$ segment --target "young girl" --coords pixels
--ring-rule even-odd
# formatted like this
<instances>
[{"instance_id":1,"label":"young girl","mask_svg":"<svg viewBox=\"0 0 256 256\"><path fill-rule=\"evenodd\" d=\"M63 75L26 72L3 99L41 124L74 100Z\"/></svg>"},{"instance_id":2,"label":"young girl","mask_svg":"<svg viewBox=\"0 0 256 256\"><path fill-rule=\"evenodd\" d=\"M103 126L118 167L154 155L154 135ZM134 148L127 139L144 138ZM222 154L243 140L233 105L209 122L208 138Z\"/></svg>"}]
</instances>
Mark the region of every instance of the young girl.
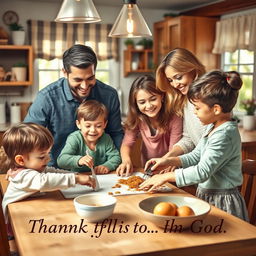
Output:
<instances>
[{"instance_id":1,"label":"young girl","mask_svg":"<svg viewBox=\"0 0 256 256\"><path fill-rule=\"evenodd\" d=\"M167 54L157 69L156 74L156 86L162 91L166 93L170 99L168 107L174 111L179 116L183 117L183 133L182 137L174 146L167 156L177 156L192 151L199 141L204 131L204 127L194 113L192 104L187 99L187 94L191 83L205 73L205 69L202 63L188 50L181 48L176 48Z\"/></svg>"},{"instance_id":2,"label":"young girl","mask_svg":"<svg viewBox=\"0 0 256 256\"><path fill-rule=\"evenodd\" d=\"M151 76L145 75L137 78L132 84L129 95L129 109L127 119L124 126L125 128L125 135L121 147L122 164L117 169L117 175L128 175L133 172L133 168L131 158L131 153L132 147L139 135L142 137L142 145L141 154L143 167L147 160L153 157L161 157L168 152L181 137L182 131L182 119L172 113L171 109L167 108L167 99L164 93L158 90L155 84L155 79Z\"/></svg>"},{"instance_id":3,"label":"young girl","mask_svg":"<svg viewBox=\"0 0 256 256\"><path fill-rule=\"evenodd\" d=\"M65 169L78 172L86 172L90 171L90 168L94 167L96 174L106 174L116 169L119 164L120 164L121 160L119 152L116 148L110 136L103 132L107 124L107 119L108 113L106 107L100 102L93 100L89 100L84 102L78 107L76 124L79 130L72 133L68 136L66 143L57 160L58 166Z\"/></svg>"},{"instance_id":4,"label":"young girl","mask_svg":"<svg viewBox=\"0 0 256 256\"><path fill-rule=\"evenodd\" d=\"M166 182L176 182L177 186L181 187L194 184L198 184L197 195L200 198L221 209L242 219L248 220L247 212L244 200L237 188L242 184L241 159L241 141L240 136L236 122L232 120L232 114L231 112L237 101L238 92L242 85L242 80L237 72L232 72L226 73L219 71L213 71L206 74L200 78L191 85L188 93L188 97L195 107L195 113L203 124L208 125L205 134L201 139L196 148L190 153L178 157L158 158L152 159L146 163L146 166L153 162L152 170L168 165L175 165L183 168L164 174L158 174L147 180L141 186L142 189L151 191Z\"/></svg>"},{"instance_id":5,"label":"young girl","mask_svg":"<svg viewBox=\"0 0 256 256\"><path fill-rule=\"evenodd\" d=\"M53 138L50 132L44 127L40 125L31 123L23 123L12 127L5 132L3 136L2 144L7 157L8 164L10 168L7 173L7 176L10 182L4 195L2 203L3 210L6 220L7 218L7 204L18 201L28 197L33 194L43 191L49 191L68 188L73 186L77 183L88 186L95 187L95 180L91 177L87 175L80 175L63 170L52 168L54 167L46 167L50 159L49 153L53 144Z\"/></svg>"}]
</instances>

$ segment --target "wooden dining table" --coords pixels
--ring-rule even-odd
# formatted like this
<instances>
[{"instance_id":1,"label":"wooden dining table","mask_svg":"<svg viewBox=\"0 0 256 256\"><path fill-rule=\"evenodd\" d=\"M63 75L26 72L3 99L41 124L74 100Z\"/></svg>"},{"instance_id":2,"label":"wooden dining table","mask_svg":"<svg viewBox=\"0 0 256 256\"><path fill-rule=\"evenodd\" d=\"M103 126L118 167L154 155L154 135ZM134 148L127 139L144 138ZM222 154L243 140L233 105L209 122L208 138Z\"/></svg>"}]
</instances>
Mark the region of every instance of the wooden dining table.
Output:
<instances>
[{"instance_id":1,"label":"wooden dining table","mask_svg":"<svg viewBox=\"0 0 256 256\"><path fill-rule=\"evenodd\" d=\"M217 208L212 206L210 211L206 218L202 220L196 229L186 229L181 232L173 230L166 230L158 227L145 219L138 206L139 202L145 198L163 195L162 193L129 195L117 196L117 203L113 215L103 222L98 223L88 223L76 214L72 199L65 199L60 191L53 191L39 197L31 197L18 202L13 203L8 206L9 218L13 229L16 242L19 252L21 256L47 256L58 255L62 256L79 255L90 255L94 256L101 255L173 255L192 256L199 255L215 256L234 255L256 255L256 227L233 216L228 214ZM170 184L172 191L164 194L171 195L193 196L184 191ZM6 191L7 183L4 177L6 175L0 175L0 179L2 192Z\"/></svg>"}]
</instances>

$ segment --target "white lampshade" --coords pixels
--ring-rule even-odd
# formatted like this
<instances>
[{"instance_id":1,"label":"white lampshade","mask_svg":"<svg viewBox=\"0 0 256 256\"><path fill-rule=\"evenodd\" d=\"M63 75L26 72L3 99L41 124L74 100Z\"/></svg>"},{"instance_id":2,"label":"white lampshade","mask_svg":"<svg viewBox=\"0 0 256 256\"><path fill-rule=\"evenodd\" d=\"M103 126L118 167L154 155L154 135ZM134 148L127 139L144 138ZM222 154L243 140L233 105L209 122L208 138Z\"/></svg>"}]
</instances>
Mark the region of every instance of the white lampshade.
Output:
<instances>
[{"instance_id":1,"label":"white lampshade","mask_svg":"<svg viewBox=\"0 0 256 256\"><path fill-rule=\"evenodd\" d=\"M152 36L152 34L147 25L136 3L136 0L123 0L124 4L122 9L115 22L108 36L111 37L123 37L127 38L138 37L147 37Z\"/></svg>"},{"instance_id":2,"label":"white lampshade","mask_svg":"<svg viewBox=\"0 0 256 256\"><path fill-rule=\"evenodd\" d=\"M92 0L64 0L57 16L55 20L56 22L69 23L90 23L102 21L94 5Z\"/></svg>"}]
</instances>

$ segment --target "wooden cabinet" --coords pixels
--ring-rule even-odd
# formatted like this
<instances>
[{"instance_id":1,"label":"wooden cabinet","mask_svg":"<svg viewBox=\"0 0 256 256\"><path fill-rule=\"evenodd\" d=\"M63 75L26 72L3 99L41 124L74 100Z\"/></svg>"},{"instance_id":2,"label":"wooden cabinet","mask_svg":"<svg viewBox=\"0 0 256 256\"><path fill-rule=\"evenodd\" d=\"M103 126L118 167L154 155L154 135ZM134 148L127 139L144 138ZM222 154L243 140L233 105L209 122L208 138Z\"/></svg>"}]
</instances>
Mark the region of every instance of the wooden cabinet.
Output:
<instances>
[{"instance_id":1,"label":"wooden cabinet","mask_svg":"<svg viewBox=\"0 0 256 256\"><path fill-rule=\"evenodd\" d=\"M185 48L189 50L195 54L198 58L205 66L208 71L214 69L219 68L219 55L212 54L212 49L214 44L215 36L215 25L218 20L217 18L202 17L186 16L177 16L179 17L169 18L154 24L154 63L157 67L167 53L177 47Z\"/></svg>"},{"instance_id":2,"label":"wooden cabinet","mask_svg":"<svg viewBox=\"0 0 256 256\"><path fill-rule=\"evenodd\" d=\"M140 50L133 49L129 49L124 51L124 75L125 77L129 75L131 73L148 73L153 72L153 51L152 49Z\"/></svg>"},{"instance_id":3,"label":"wooden cabinet","mask_svg":"<svg viewBox=\"0 0 256 256\"><path fill-rule=\"evenodd\" d=\"M32 46L28 45L17 46L15 45L0 45L0 65L4 67L5 71L11 71L12 66L17 63L21 62L26 63L27 67L27 80L25 81L0 81L0 86L28 86L32 85L33 81L33 53Z\"/></svg>"}]
</instances>

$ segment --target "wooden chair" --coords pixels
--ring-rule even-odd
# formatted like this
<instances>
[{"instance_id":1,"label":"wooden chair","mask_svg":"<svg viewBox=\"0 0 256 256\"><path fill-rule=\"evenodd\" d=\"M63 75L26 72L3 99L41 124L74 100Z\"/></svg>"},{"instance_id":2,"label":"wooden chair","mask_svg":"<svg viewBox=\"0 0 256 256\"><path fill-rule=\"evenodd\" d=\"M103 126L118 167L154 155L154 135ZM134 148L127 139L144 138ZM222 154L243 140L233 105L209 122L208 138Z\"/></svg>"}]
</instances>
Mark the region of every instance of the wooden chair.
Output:
<instances>
[{"instance_id":1,"label":"wooden chair","mask_svg":"<svg viewBox=\"0 0 256 256\"><path fill-rule=\"evenodd\" d=\"M248 159L243 161L242 165L243 179L244 177L243 183L241 189L241 194L244 196L248 211L250 222L251 224L256 225L256 160L250 160Z\"/></svg>"},{"instance_id":2,"label":"wooden chair","mask_svg":"<svg viewBox=\"0 0 256 256\"><path fill-rule=\"evenodd\" d=\"M4 222L4 217L2 209L2 200L3 196L2 191L0 186L0 204L1 202L0 209L0 245L1 243L0 250L0 256L10 256L10 249L9 245L7 232L6 227L5 220Z\"/></svg>"}]
</instances>

